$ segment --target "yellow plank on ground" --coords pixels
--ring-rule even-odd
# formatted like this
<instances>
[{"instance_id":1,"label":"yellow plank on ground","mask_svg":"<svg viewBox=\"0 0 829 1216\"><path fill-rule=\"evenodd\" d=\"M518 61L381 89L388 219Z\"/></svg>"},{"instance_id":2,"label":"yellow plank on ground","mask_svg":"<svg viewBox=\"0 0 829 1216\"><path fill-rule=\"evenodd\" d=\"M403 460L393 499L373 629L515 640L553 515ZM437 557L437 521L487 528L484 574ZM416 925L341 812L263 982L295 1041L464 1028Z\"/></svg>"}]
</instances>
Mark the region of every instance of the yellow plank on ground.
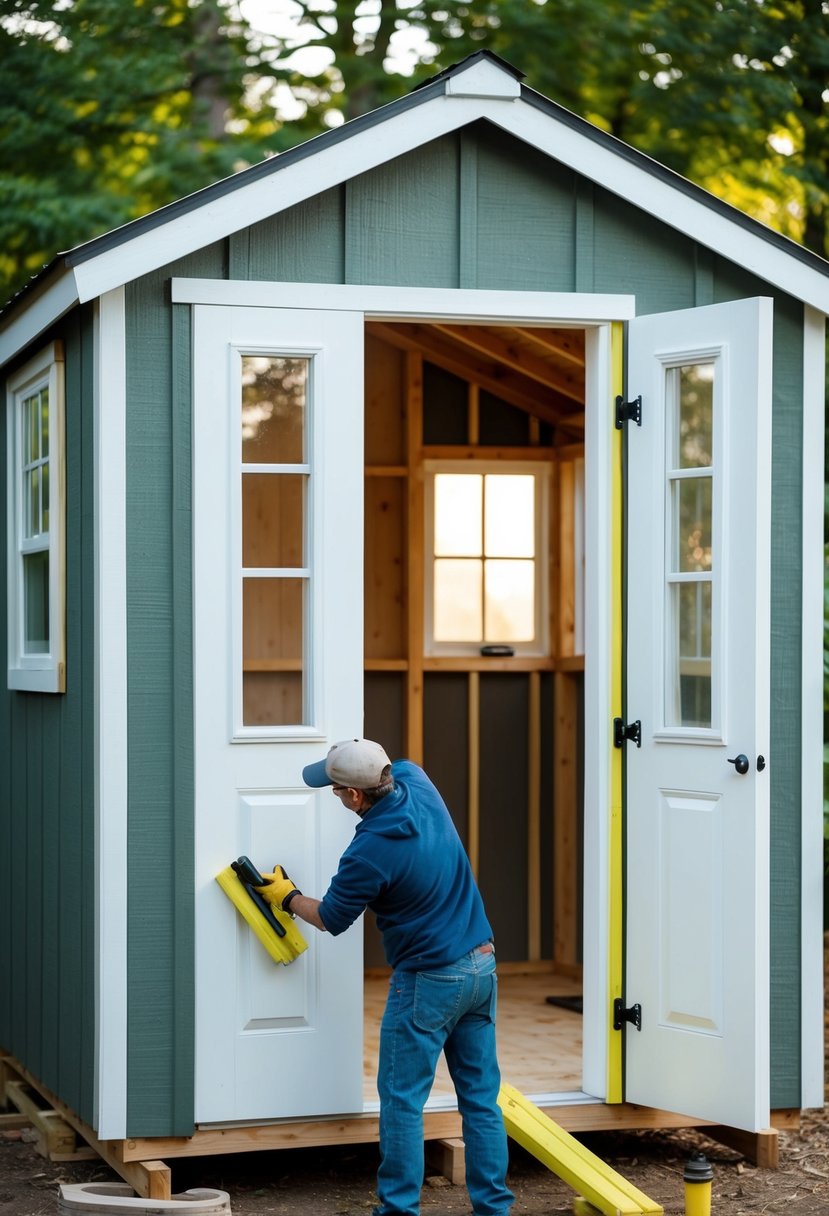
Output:
<instances>
[{"instance_id":1,"label":"yellow plank on ground","mask_svg":"<svg viewBox=\"0 0 829 1216\"><path fill-rule=\"evenodd\" d=\"M656 1216L664 1211L662 1206L650 1199L557 1124L512 1086L503 1084L499 1094L499 1102L508 1135L534 1156L606 1216Z\"/></svg>"}]
</instances>

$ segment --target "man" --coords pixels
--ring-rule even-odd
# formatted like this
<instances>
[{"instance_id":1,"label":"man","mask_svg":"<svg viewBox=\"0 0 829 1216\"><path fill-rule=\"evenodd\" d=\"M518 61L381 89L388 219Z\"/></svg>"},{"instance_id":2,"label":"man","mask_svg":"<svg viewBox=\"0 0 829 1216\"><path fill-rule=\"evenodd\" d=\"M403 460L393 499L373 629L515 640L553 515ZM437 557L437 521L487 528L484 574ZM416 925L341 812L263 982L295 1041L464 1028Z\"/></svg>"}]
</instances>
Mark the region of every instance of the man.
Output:
<instances>
[{"instance_id":1,"label":"man","mask_svg":"<svg viewBox=\"0 0 829 1216\"><path fill-rule=\"evenodd\" d=\"M507 1216L514 1197L506 1187L507 1147L502 1115L497 1105L500 1077L495 1048L496 977L493 935L465 852L441 796L421 768L405 759L391 764L382 746L370 740L356 739L335 744L325 758L303 769L304 782L315 789L330 785L344 807L360 817L354 835L322 900L307 897L278 866L261 893L271 902L324 932L343 933L368 906L374 911L392 973L381 1031L378 1076L381 1162L377 1181L378 1205L373 1216L418 1216L424 1169L422 1111L431 1089L438 1059L443 1049L456 1090L466 1149L466 1181L475 1216Z\"/></svg>"}]
</instances>

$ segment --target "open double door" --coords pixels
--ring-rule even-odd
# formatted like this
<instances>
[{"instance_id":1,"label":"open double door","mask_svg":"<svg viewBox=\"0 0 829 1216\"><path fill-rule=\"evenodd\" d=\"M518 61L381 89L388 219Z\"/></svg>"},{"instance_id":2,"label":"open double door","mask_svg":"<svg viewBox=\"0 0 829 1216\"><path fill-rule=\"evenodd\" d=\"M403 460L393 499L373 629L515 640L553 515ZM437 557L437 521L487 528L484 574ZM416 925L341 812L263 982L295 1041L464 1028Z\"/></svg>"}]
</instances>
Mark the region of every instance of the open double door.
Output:
<instances>
[{"instance_id":1,"label":"open double door","mask_svg":"<svg viewBox=\"0 0 829 1216\"><path fill-rule=\"evenodd\" d=\"M602 1100L625 1099L755 1130L768 1124L768 771L768 538L771 304L756 300L630 320L627 335L627 399L642 396L641 415L616 428L613 338L629 315L630 300L348 288L290 289L296 306L278 307L289 289L267 284L177 283L177 299L193 303L193 456L197 967L197 1123L335 1115L362 1110L362 927L335 939L307 930L310 950L289 968L275 968L240 924L212 878L234 857L246 852L263 865L282 862L305 890L322 893L353 828L334 798L303 787L300 769L337 739L363 733L364 337L366 319L575 326L585 334L584 1091ZM641 1010L640 1028L613 1029L614 997ZM614 719L638 735L615 747ZM621 874L623 780L626 872ZM275 706L263 723L261 704Z\"/></svg>"}]
</instances>

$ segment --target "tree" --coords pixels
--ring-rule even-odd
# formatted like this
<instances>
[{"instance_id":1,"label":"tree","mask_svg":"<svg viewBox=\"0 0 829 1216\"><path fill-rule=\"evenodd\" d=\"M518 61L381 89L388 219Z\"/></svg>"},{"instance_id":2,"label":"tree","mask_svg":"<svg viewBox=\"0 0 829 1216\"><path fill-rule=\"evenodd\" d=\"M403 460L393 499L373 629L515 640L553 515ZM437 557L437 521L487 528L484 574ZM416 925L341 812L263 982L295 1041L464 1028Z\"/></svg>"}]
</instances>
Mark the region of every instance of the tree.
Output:
<instances>
[{"instance_id":1,"label":"tree","mask_svg":"<svg viewBox=\"0 0 829 1216\"><path fill-rule=\"evenodd\" d=\"M0 0L0 288L4 300L59 249L70 247L222 177L263 154L278 124L272 111L261 104L257 113L248 102L247 32L243 25L229 22L219 0L82 0L63 7L40 0Z\"/></svg>"}]
</instances>

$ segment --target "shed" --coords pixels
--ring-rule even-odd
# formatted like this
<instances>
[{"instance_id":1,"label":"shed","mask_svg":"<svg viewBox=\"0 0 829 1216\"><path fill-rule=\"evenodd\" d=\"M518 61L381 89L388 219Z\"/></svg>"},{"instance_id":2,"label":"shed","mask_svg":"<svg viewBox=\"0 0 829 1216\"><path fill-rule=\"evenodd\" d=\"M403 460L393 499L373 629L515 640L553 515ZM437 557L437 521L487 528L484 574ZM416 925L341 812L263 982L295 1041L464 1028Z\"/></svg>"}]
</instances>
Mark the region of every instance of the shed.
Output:
<instances>
[{"instance_id":1,"label":"shed","mask_svg":"<svg viewBox=\"0 0 829 1216\"><path fill-rule=\"evenodd\" d=\"M0 364L4 381L6 689L0 695L0 969L0 1043L8 1062L147 1193L152 1161L180 1155L377 1138L371 1061L384 962L371 923L335 939L308 931L309 950L287 968L272 963L213 879L236 856L247 853L262 870L279 861L308 893L322 893L353 828L331 795L303 787L300 769L338 739L364 734L424 764L445 795L476 870L496 933L500 978L499 1038L504 1076L570 1129L701 1125L764 1133L823 1103L822 918L822 536L825 318L829 308L829 265L533 91L508 63L481 51L395 102L58 257L0 316ZM425 1116L427 1139L458 1135L456 1103L439 1077Z\"/></svg>"}]
</instances>

